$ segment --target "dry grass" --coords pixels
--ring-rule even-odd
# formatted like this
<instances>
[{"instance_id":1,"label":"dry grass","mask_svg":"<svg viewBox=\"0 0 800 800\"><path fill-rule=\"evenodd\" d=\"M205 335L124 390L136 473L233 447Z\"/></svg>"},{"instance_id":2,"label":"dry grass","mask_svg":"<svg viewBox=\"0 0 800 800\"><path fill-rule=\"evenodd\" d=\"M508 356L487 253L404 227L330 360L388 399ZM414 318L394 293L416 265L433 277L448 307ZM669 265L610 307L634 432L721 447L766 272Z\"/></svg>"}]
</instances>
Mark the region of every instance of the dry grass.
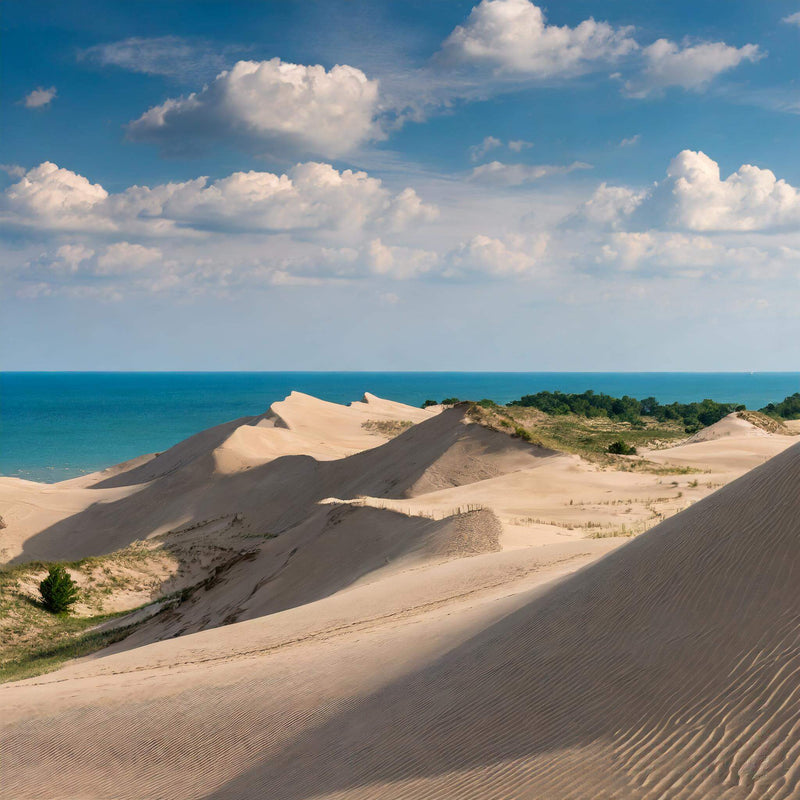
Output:
<instances>
[{"instance_id":1,"label":"dry grass","mask_svg":"<svg viewBox=\"0 0 800 800\"><path fill-rule=\"evenodd\" d=\"M414 425L413 422L405 420L367 420L361 424L362 429L379 434L391 439L399 435Z\"/></svg>"}]
</instances>

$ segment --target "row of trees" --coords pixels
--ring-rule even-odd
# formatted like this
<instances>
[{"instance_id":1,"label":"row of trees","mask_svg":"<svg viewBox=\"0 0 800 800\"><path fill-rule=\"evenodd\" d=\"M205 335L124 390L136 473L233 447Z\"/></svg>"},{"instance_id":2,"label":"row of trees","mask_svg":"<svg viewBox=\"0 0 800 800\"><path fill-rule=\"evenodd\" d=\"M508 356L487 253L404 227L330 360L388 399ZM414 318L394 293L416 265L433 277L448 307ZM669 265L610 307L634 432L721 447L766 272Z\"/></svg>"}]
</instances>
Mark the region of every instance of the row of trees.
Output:
<instances>
[{"instance_id":1,"label":"row of trees","mask_svg":"<svg viewBox=\"0 0 800 800\"><path fill-rule=\"evenodd\" d=\"M800 419L800 393L796 393L787 397L782 401L778 403L771 403L761 409L762 412L774 417L778 417L784 419Z\"/></svg>"},{"instance_id":2,"label":"row of trees","mask_svg":"<svg viewBox=\"0 0 800 800\"><path fill-rule=\"evenodd\" d=\"M544 391L525 396L508 404L509 406L532 407L551 415L575 414L586 417L606 417L615 421L625 421L633 424L640 423L643 418L652 418L661 422L676 421L682 423L687 433L693 433L702 428L713 424L732 412L746 410L744 405L732 403L721 403L706 398L702 402L661 404L653 397L638 399L626 395L619 398L589 390L579 394ZM759 411L776 418L789 419L800 419L800 393L796 393L777 403L770 403ZM444 405L453 405L459 402L458 398L447 398L440 402ZM479 405L489 407L498 405L490 400L480 400ZM438 405L436 400L425 400L423 407Z\"/></svg>"},{"instance_id":3,"label":"row of trees","mask_svg":"<svg viewBox=\"0 0 800 800\"><path fill-rule=\"evenodd\" d=\"M532 407L552 415L574 414L587 417L606 417L612 420L638 423L643 418L652 418L661 422L676 421L682 423L687 432L691 433L716 422L734 411L745 409L743 405L728 403L719 403L710 399L686 404L681 403L661 404L653 396L640 400L626 395L620 398L589 390L580 394L544 391L510 402L509 406Z\"/></svg>"}]
</instances>

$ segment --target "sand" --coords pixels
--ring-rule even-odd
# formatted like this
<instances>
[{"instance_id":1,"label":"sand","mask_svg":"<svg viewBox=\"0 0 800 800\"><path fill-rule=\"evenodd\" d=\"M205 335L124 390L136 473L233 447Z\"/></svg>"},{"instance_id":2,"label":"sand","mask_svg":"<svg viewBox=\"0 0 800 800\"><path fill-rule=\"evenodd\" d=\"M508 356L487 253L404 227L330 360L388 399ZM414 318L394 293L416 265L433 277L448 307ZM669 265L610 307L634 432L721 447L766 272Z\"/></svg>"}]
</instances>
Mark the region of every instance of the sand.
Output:
<instances>
[{"instance_id":1,"label":"sand","mask_svg":"<svg viewBox=\"0 0 800 800\"><path fill-rule=\"evenodd\" d=\"M800 446L794 437L769 433L729 417L683 445L646 454L656 463L705 470L677 475L599 469L577 457L544 450L469 422L462 407L421 411L374 398L343 408L295 393L265 414L208 430L160 455L51 487L0 479L0 513L9 524L0 534L7 558L19 561L108 553L137 540L168 541L178 561L204 538L249 549L220 567L178 607L152 617L121 643L49 674L0 687L4 723L0 743L3 798L511 798L800 798L800 593ZM416 423L392 439L366 422Z\"/></svg>"}]
</instances>

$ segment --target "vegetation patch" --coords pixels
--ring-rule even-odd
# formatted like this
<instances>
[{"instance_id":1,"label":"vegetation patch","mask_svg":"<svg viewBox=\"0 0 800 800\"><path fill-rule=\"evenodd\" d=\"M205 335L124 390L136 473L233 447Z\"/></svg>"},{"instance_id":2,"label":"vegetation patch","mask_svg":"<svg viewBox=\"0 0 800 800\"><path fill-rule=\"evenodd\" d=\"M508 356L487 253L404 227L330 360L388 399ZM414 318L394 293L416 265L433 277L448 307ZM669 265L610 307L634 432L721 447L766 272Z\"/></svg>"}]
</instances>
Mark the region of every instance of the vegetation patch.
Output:
<instances>
[{"instance_id":1,"label":"vegetation patch","mask_svg":"<svg viewBox=\"0 0 800 800\"><path fill-rule=\"evenodd\" d=\"M468 413L471 419L496 430L504 431L533 444L553 450L577 454L589 460L619 469L649 471L666 474L687 469L668 467L641 459L633 461L609 451L609 447L621 439L633 450L645 447L660 448L671 446L687 438L682 424L676 421L660 423L652 418L638 420L634 423L611 419L605 416L587 417L573 414L551 415L533 407L515 406L483 405L471 404Z\"/></svg>"},{"instance_id":2,"label":"vegetation patch","mask_svg":"<svg viewBox=\"0 0 800 800\"><path fill-rule=\"evenodd\" d=\"M508 405L513 406L532 407L554 416L572 415L590 418L605 417L613 421L641 425L644 419L652 419L661 423L676 422L682 424L685 432L691 434L706 426L713 424L734 411L745 410L743 405L731 403L720 403L706 398L703 402L660 404L653 396L640 400L627 396L617 398L590 390L579 394L546 391L524 396Z\"/></svg>"},{"instance_id":3,"label":"vegetation patch","mask_svg":"<svg viewBox=\"0 0 800 800\"><path fill-rule=\"evenodd\" d=\"M771 403L760 410L762 413L775 418L787 420L795 420L800 419L800 393L796 393L788 396L782 401L778 403Z\"/></svg>"},{"instance_id":4,"label":"vegetation patch","mask_svg":"<svg viewBox=\"0 0 800 800\"><path fill-rule=\"evenodd\" d=\"M399 435L414 425L413 421L403 420L368 420L362 423L362 429L385 436L389 438L393 438Z\"/></svg>"}]
</instances>

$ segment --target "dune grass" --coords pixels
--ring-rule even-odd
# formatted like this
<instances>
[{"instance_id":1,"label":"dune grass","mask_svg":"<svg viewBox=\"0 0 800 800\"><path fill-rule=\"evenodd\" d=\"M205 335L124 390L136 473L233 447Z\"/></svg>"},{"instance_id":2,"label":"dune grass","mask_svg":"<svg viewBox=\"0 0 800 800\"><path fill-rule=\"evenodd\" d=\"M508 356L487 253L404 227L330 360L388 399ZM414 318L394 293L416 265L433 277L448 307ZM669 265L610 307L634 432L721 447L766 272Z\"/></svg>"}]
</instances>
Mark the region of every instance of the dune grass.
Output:
<instances>
[{"instance_id":1,"label":"dune grass","mask_svg":"<svg viewBox=\"0 0 800 800\"><path fill-rule=\"evenodd\" d=\"M628 446L656 448L674 445L688 436L679 421L660 422L652 418L643 418L634 422L615 420L604 417L589 418L572 414L550 415L533 408L492 405L485 402L470 405L469 415L477 421L499 430L503 430L524 440L554 450L577 454L591 461L626 470L654 471L658 474L672 474L673 468L654 464L641 459L634 461L626 457L616 456L607 452L610 444L622 438ZM686 472L696 471L689 468L674 468Z\"/></svg>"}]
</instances>

